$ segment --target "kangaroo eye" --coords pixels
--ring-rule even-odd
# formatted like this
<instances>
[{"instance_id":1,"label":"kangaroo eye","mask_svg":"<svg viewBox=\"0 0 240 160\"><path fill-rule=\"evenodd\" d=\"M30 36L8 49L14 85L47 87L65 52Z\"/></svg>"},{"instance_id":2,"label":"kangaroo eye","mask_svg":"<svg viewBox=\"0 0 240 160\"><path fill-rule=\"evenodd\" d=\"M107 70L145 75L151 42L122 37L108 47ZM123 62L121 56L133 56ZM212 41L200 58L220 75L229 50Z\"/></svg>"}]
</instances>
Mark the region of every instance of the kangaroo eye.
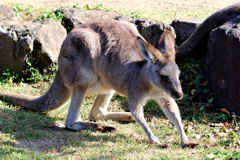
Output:
<instances>
[{"instance_id":1,"label":"kangaroo eye","mask_svg":"<svg viewBox=\"0 0 240 160\"><path fill-rule=\"evenodd\" d=\"M169 77L164 75L160 75L161 79L165 81L168 81L169 79Z\"/></svg>"}]
</instances>

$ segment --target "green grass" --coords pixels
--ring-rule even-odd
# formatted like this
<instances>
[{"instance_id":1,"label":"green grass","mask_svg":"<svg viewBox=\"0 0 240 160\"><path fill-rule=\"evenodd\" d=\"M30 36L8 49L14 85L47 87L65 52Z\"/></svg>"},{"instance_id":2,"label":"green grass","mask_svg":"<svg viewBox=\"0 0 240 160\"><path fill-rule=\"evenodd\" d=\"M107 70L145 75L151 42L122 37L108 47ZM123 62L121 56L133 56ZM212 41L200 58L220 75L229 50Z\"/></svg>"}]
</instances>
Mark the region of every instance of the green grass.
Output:
<instances>
[{"instance_id":1,"label":"green grass","mask_svg":"<svg viewBox=\"0 0 240 160\"><path fill-rule=\"evenodd\" d=\"M152 130L162 143L168 143L168 148L164 150L153 145L149 145L148 138L140 126L136 123L131 123L123 124L113 121L99 121L102 123L111 125L117 127L119 130L113 133L105 133L86 131L75 132L63 129L64 123L68 108L68 104L58 109L45 114L37 113L20 109L16 107L1 101L0 106L0 159L215 159L225 157L231 157L240 158L240 153L239 151L240 143L239 139L240 135L239 131L233 131L236 126L232 126L226 127L210 127L207 122L197 122L191 119L191 115L187 115L183 116L183 120L185 127L187 133L192 142L196 142L200 145L193 149L186 148L181 150L180 145L180 138L175 127L172 124L157 107L155 103L151 101L146 105L146 114L149 115L148 122ZM48 88L49 83L43 82L36 84L14 83L0 85L0 92L5 91L26 94L39 94ZM122 111L122 107L126 102L126 98L115 96L111 103L111 111ZM86 97L82 107L83 119L87 119L94 97ZM205 112L204 115L208 117L213 116ZM224 124L220 121L216 124Z\"/></svg>"},{"instance_id":2,"label":"green grass","mask_svg":"<svg viewBox=\"0 0 240 160\"><path fill-rule=\"evenodd\" d=\"M150 11L138 11L120 10L112 10L122 15L126 15L135 18L143 18L158 21L167 23L171 23L173 21L171 20L182 18L206 18L214 12L216 10L209 8L196 8L192 9L187 9L181 10L173 9L158 11L154 10Z\"/></svg>"},{"instance_id":3,"label":"green grass","mask_svg":"<svg viewBox=\"0 0 240 160\"><path fill-rule=\"evenodd\" d=\"M15 11L17 15L20 19L29 21L32 20L36 19L53 18L58 19L62 17L63 16L58 14L60 13L54 14L55 10L63 8L71 7L79 9L96 10L102 10L116 12L120 14L121 15L125 15L134 18L143 18L167 23L171 23L173 19L186 18L205 18L209 16L211 14L217 10L214 9L209 7L203 8L193 8L178 10L179 9L156 10L136 10L132 11L124 9L107 8L102 4L101 3L94 6L91 6L87 4L85 5L81 5L77 4L73 6L63 6L59 5L55 6L54 5L50 6L47 8L40 7L36 8L35 6L19 4L15 3L10 3L12 4L9 4Z\"/></svg>"}]
</instances>

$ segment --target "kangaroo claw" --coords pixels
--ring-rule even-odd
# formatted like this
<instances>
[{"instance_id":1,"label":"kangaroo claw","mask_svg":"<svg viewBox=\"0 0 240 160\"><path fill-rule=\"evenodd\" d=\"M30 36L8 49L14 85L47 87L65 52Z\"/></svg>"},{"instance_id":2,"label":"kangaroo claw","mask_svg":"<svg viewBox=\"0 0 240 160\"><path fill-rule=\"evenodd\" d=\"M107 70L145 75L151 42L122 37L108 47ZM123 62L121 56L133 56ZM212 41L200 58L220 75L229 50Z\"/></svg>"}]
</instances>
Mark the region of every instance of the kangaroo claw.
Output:
<instances>
[{"instance_id":1,"label":"kangaroo claw","mask_svg":"<svg viewBox=\"0 0 240 160\"><path fill-rule=\"evenodd\" d=\"M96 130L97 131L104 133L111 132L116 132L118 129L114 127L111 126L99 125Z\"/></svg>"},{"instance_id":2,"label":"kangaroo claw","mask_svg":"<svg viewBox=\"0 0 240 160\"><path fill-rule=\"evenodd\" d=\"M156 146L163 149L163 148L167 148L169 146L165 143L161 143L153 142L152 145Z\"/></svg>"},{"instance_id":3,"label":"kangaroo claw","mask_svg":"<svg viewBox=\"0 0 240 160\"><path fill-rule=\"evenodd\" d=\"M200 144L196 143L190 143L182 145L182 148L194 148L198 146Z\"/></svg>"}]
</instances>

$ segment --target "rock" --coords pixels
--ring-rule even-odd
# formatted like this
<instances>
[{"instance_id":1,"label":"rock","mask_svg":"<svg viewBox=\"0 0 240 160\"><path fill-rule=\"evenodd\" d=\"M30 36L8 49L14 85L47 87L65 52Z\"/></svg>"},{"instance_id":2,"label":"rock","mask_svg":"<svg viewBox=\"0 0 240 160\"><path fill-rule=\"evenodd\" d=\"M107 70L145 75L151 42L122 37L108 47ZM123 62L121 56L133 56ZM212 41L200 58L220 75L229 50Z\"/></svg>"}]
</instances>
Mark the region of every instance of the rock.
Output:
<instances>
[{"instance_id":1,"label":"rock","mask_svg":"<svg viewBox=\"0 0 240 160\"><path fill-rule=\"evenodd\" d=\"M14 26L10 25L11 26L0 26L0 58L1 56L0 63L0 74L1 74L8 68L12 70L21 75L23 75L23 69L26 63L26 59L28 52L30 48L31 51L31 46L33 46L33 41L31 37L28 33L28 28L27 30L24 26L18 25ZM25 51L26 48L28 51Z\"/></svg>"},{"instance_id":2,"label":"rock","mask_svg":"<svg viewBox=\"0 0 240 160\"><path fill-rule=\"evenodd\" d=\"M38 24L35 29L35 33L32 54L31 52L29 61L36 63L41 70L42 71L48 68L50 64L57 62L57 61L60 51L61 46L63 42L67 35L65 28L61 25L61 23L55 20L51 19L46 19L46 20L38 22L37 21Z\"/></svg>"},{"instance_id":3,"label":"rock","mask_svg":"<svg viewBox=\"0 0 240 160\"><path fill-rule=\"evenodd\" d=\"M18 21L16 17L15 16L15 11L11 8L7 6L1 5L0 6L0 25L13 24L19 23L18 22Z\"/></svg>"},{"instance_id":4,"label":"rock","mask_svg":"<svg viewBox=\"0 0 240 160\"><path fill-rule=\"evenodd\" d=\"M140 33L146 40L157 48L161 35L165 29L171 31L175 36L175 32L173 28L169 25L164 23L159 22L157 23L153 21L151 21L140 19L138 19L133 22L137 25L137 27Z\"/></svg>"},{"instance_id":5,"label":"rock","mask_svg":"<svg viewBox=\"0 0 240 160\"><path fill-rule=\"evenodd\" d=\"M113 12L102 11L94 10L81 10L74 8L65 8L67 9L63 9L62 12L64 14L63 23L64 27L69 30L70 29L71 29L90 20L98 18L110 18L114 19L120 16L117 13Z\"/></svg>"},{"instance_id":6,"label":"rock","mask_svg":"<svg viewBox=\"0 0 240 160\"><path fill-rule=\"evenodd\" d=\"M187 19L182 19L174 20L171 25L172 25L176 33L176 43L179 44L180 44L188 38L199 25L200 24L203 22L203 19L191 18Z\"/></svg>"},{"instance_id":7,"label":"rock","mask_svg":"<svg viewBox=\"0 0 240 160\"><path fill-rule=\"evenodd\" d=\"M234 112L238 115L240 115L240 56L240 48L239 50L240 42L240 16L239 16L218 27L212 31L209 37L208 46L208 50L206 58L206 66L205 71L210 84L210 88L214 93L216 99L220 106L227 109L231 114Z\"/></svg>"},{"instance_id":8,"label":"rock","mask_svg":"<svg viewBox=\"0 0 240 160\"><path fill-rule=\"evenodd\" d=\"M0 74L1 74L8 68L23 76L24 76L23 70L26 66L26 61L28 60L32 63L37 64L42 72L52 63L56 61L59 54L61 45L66 36L66 29L62 26L60 22L50 19L46 19L48 20L33 22L29 22L24 24L12 25L0 25Z\"/></svg>"},{"instance_id":9,"label":"rock","mask_svg":"<svg viewBox=\"0 0 240 160\"><path fill-rule=\"evenodd\" d=\"M118 16L113 19L117 20L126 21L133 23L135 23L136 20L130 17L126 16Z\"/></svg>"},{"instance_id":10,"label":"rock","mask_svg":"<svg viewBox=\"0 0 240 160\"><path fill-rule=\"evenodd\" d=\"M66 8L68 9L63 9L62 12L64 14L63 23L64 27L69 31L73 28L90 20L98 18L109 18L118 20L122 20L131 22L137 25L137 27L139 31L143 36L149 42L155 46L157 46L161 35L164 29L167 29L171 31L175 34L173 28L169 25L162 23L157 23L153 21L146 20L140 19L132 19L128 17L124 16L120 16L116 13L112 12L93 10L81 10L74 8Z\"/></svg>"}]
</instances>

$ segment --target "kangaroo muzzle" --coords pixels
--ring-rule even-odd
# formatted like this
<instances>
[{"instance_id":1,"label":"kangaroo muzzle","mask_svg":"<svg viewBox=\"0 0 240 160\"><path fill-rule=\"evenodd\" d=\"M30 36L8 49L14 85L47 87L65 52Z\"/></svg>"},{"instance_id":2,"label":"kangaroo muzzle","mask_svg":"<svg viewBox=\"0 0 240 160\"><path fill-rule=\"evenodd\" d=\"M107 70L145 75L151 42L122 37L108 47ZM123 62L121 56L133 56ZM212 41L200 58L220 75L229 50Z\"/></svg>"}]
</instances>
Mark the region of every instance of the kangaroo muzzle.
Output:
<instances>
[{"instance_id":1,"label":"kangaroo muzzle","mask_svg":"<svg viewBox=\"0 0 240 160\"><path fill-rule=\"evenodd\" d=\"M178 92L180 91L176 91L174 94L174 99L179 100L183 98L183 92L182 91Z\"/></svg>"},{"instance_id":2,"label":"kangaroo muzzle","mask_svg":"<svg viewBox=\"0 0 240 160\"><path fill-rule=\"evenodd\" d=\"M172 96L175 100L179 100L183 98L183 93L181 85L179 81L175 81L175 83L172 83L171 90L171 94Z\"/></svg>"}]
</instances>

